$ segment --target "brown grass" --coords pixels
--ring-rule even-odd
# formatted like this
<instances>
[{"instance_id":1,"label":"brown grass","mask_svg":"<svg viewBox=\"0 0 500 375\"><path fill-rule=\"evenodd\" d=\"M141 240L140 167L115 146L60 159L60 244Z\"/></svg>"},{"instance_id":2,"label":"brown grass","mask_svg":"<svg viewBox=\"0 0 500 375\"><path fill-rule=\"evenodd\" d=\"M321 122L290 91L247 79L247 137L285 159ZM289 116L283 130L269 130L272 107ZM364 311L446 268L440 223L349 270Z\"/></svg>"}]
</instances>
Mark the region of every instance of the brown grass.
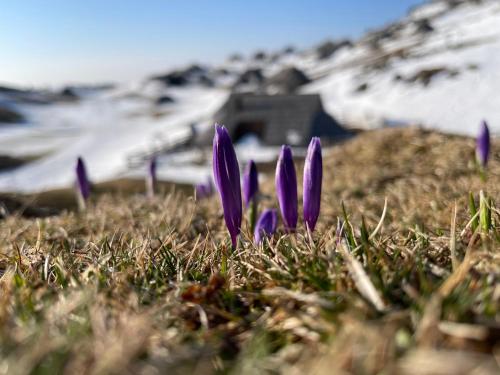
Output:
<instances>
[{"instance_id":1,"label":"brown grass","mask_svg":"<svg viewBox=\"0 0 500 375\"><path fill-rule=\"evenodd\" d=\"M492 205L493 227L474 232L467 225L471 218L468 208L469 190L478 198L481 189L496 202L499 198L500 167L499 142L494 144L487 183L481 180L472 161L474 140L444 135L417 129L390 129L364 133L345 144L324 150L324 173L322 211L317 230L311 238L301 229L294 235L279 234L262 246L254 246L245 225L239 249L229 258L230 272L224 277L219 274L221 253L230 245L217 198L197 202L186 192L172 190L149 203L142 195L106 194L99 196L86 213L67 212L43 219L9 217L0 224L1 277L0 312L0 373L184 374L189 373L280 373L433 374L498 373L499 352L500 247L498 206ZM342 240L346 253L337 244L336 230L339 218L344 222L344 232L353 236ZM262 193L273 196L273 176L269 174L262 185ZM387 214L378 233L367 239L379 222L387 198ZM274 198L263 200L260 207L276 205ZM451 226L456 204L456 227ZM349 221L341 210L344 201ZM454 248L454 266L449 248Z\"/></svg>"}]
</instances>

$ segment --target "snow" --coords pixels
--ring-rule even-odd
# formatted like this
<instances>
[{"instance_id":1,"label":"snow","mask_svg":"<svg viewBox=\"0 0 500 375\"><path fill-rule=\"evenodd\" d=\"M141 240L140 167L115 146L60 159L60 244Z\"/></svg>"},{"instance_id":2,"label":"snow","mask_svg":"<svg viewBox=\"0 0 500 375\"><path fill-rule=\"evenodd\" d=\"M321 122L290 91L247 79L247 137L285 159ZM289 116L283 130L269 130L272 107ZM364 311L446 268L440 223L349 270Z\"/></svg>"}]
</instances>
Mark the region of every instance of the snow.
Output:
<instances>
[{"instance_id":1,"label":"snow","mask_svg":"<svg viewBox=\"0 0 500 375\"><path fill-rule=\"evenodd\" d=\"M433 18L441 14L446 11L449 7L446 1L434 1L427 4L422 5L411 11L409 16L414 19Z\"/></svg>"},{"instance_id":2,"label":"snow","mask_svg":"<svg viewBox=\"0 0 500 375\"><path fill-rule=\"evenodd\" d=\"M195 149L188 150L164 155L157 158L157 174L159 179L167 181L175 181L179 183L196 185L198 183L205 182L212 178L211 149ZM274 160L278 157L281 147L277 146L265 146L255 137L250 136L242 138L235 146L235 151L242 171L248 161L253 160L258 163L267 162ZM144 178L146 167L142 165L125 174L124 177L137 178ZM293 149L294 156L305 156L306 149L298 147ZM182 174L178 173L182 167Z\"/></svg>"},{"instance_id":3,"label":"snow","mask_svg":"<svg viewBox=\"0 0 500 375\"><path fill-rule=\"evenodd\" d=\"M16 103L16 108L28 119L28 123L14 126L0 126L0 153L19 157L38 156L37 160L12 171L0 173L0 191L33 192L72 185L76 158L81 155L86 162L90 178L96 182L122 177L143 178L145 166L134 162L151 153L188 136L193 129L202 130L212 125L212 116L228 97L232 85L244 70L259 68L267 78L285 67L294 66L304 71L313 81L302 88L301 93L320 93L325 109L340 122L352 127L369 128L415 124L447 132L474 136L482 119L488 120L492 135L500 135L500 113L498 105L500 80L500 1L485 0L478 4L465 2L451 9L446 1L435 0L416 8L398 22L399 27L390 38L380 40L378 50L368 43L368 37L356 41L353 47L344 47L327 59L318 60L314 49L286 54L272 60L255 61L251 58L227 62L210 68L216 86L211 88L193 84L185 87L166 88L161 82L148 80L132 82L103 91L89 92L81 101L40 105ZM158 175L160 179L192 184L204 181L211 175L210 150L193 149L164 155L158 159ZM263 162L274 160L279 152L279 147L268 147L251 138L239 143L235 148L242 166L250 159ZM421 71L442 68L447 70L432 77L427 85L409 80ZM433 32L418 35L415 21L429 19ZM155 98L166 94L174 99L173 103L162 106L155 105ZM12 104L8 94L0 93L0 103ZM386 67L376 69L372 65L386 59ZM229 73L225 75L213 73L222 68ZM360 91L355 90L365 83L368 89ZM293 133L287 135L293 145ZM296 149L296 155L305 151Z\"/></svg>"},{"instance_id":4,"label":"snow","mask_svg":"<svg viewBox=\"0 0 500 375\"><path fill-rule=\"evenodd\" d=\"M367 128L377 128L388 122L395 121L418 124L443 131L474 136L482 118L487 119L493 134L500 134L500 112L498 108L497 92L500 87L500 72L498 68L500 61L500 3L491 0L481 6L463 5L435 19L432 25L436 30L416 44L411 38L392 41L383 46L389 51L406 46L415 57L391 61L391 67L381 71L364 72L362 67L342 68L340 63L331 67L332 70L339 69L305 88L304 92L319 92L322 96L326 109L341 121ZM442 67L459 71L458 76L448 77L443 74L434 77L428 86L417 83L395 82L394 78L397 74L408 77L421 70ZM356 87L362 82L368 84L369 88L364 93L354 93ZM469 44L469 46L461 48L461 44ZM477 66L477 70L471 69L470 66ZM352 55L363 53L358 51ZM436 8L438 3L432 3Z\"/></svg>"},{"instance_id":5,"label":"snow","mask_svg":"<svg viewBox=\"0 0 500 375\"><path fill-rule=\"evenodd\" d=\"M177 93L180 101L174 110L163 118L154 118L143 104L130 100L115 101L105 97L98 97L84 102L55 108L49 107L31 109L30 116L38 119L39 123L26 128L24 134L13 135L8 132L0 132L0 149L6 150L16 142L21 145L14 153L21 156L42 152L53 151L50 154L11 172L0 174L0 190L7 191L34 192L59 187L70 186L74 178L74 164L77 157L82 156L86 162L91 181L102 181L120 176L128 171L128 157L142 151L147 151L164 142L172 141L185 135L185 131L190 124L205 120L226 100L227 92L220 90L209 90L197 88L185 88ZM33 151L29 146L34 143L33 138L42 134L49 137L51 143ZM29 139L28 143L23 143L22 139Z\"/></svg>"}]
</instances>

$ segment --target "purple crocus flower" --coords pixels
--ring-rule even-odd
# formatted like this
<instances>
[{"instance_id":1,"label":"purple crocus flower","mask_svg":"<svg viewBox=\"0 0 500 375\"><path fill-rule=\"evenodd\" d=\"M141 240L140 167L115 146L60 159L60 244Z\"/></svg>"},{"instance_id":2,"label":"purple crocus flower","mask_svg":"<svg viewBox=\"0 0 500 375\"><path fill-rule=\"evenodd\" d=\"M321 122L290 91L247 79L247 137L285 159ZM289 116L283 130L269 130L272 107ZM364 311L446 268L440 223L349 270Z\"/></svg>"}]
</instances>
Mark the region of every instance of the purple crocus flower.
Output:
<instances>
[{"instance_id":1,"label":"purple crocus flower","mask_svg":"<svg viewBox=\"0 0 500 375\"><path fill-rule=\"evenodd\" d=\"M244 172L243 181L243 194L245 205L248 208L252 200L256 199L258 191L258 174L256 165L254 161L250 160L247 165Z\"/></svg>"},{"instance_id":2,"label":"purple crocus flower","mask_svg":"<svg viewBox=\"0 0 500 375\"><path fill-rule=\"evenodd\" d=\"M295 231L298 217L297 206L297 182L291 147L284 145L281 150L277 165L275 180L276 190L282 216L286 230L291 232Z\"/></svg>"},{"instance_id":3,"label":"purple crocus flower","mask_svg":"<svg viewBox=\"0 0 500 375\"><path fill-rule=\"evenodd\" d=\"M278 217L276 209L266 209L262 213L257 222L254 234L254 239L256 244L260 243L264 238L264 237L273 235L276 230L278 221Z\"/></svg>"},{"instance_id":4,"label":"purple crocus flower","mask_svg":"<svg viewBox=\"0 0 500 375\"><path fill-rule=\"evenodd\" d=\"M209 180L205 183L199 183L195 185L195 191L196 199L202 199L210 197L213 193L213 190L212 185L210 180Z\"/></svg>"},{"instance_id":5,"label":"purple crocus flower","mask_svg":"<svg viewBox=\"0 0 500 375\"><path fill-rule=\"evenodd\" d=\"M488 126L486 121L482 121L480 128L479 134L477 138L476 147L476 154L478 161L483 168L485 168L487 164L490 150L490 136Z\"/></svg>"},{"instance_id":6,"label":"purple crocus flower","mask_svg":"<svg viewBox=\"0 0 500 375\"><path fill-rule=\"evenodd\" d=\"M157 165L157 160L155 156L153 156L150 160L148 166L148 172L146 178L146 189L147 195L149 198L153 198L155 194L157 181L156 173Z\"/></svg>"},{"instance_id":7,"label":"purple crocus flower","mask_svg":"<svg viewBox=\"0 0 500 375\"><path fill-rule=\"evenodd\" d=\"M215 124L215 134L213 142L213 163L214 181L219 192L221 201L223 208L226 225L230 234L233 248L236 248L236 243L237 237L240 232L242 217L242 204L239 166L235 151L229 135L225 127Z\"/></svg>"},{"instance_id":8,"label":"purple crocus flower","mask_svg":"<svg viewBox=\"0 0 500 375\"><path fill-rule=\"evenodd\" d=\"M309 145L304 167L303 184L303 215L306 226L311 232L314 230L320 211L321 192L322 184L322 156L320 139L317 137L313 137Z\"/></svg>"},{"instance_id":9,"label":"purple crocus flower","mask_svg":"<svg viewBox=\"0 0 500 375\"><path fill-rule=\"evenodd\" d=\"M78 156L76 167L76 180L77 190L81 198L85 201L89 198L90 194L90 184L87 175L85 164L82 158Z\"/></svg>"}]
</instances>

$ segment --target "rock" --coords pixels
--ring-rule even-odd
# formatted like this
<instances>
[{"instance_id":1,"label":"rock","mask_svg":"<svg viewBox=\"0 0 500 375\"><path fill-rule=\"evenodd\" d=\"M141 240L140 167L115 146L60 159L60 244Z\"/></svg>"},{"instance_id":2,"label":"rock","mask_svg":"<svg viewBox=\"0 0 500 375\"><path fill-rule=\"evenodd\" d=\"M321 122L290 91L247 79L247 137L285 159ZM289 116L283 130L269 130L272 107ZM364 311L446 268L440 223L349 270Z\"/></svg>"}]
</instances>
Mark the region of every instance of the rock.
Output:
<instances>
[{"instance_id":1,"label":"rock","mask_svg":"<svg viewBox=\"0 0 500 375\"><path fill-rule=\"evenodd\" d=\"M367 90L369 87L368 83L363 83L359 85L355 90L356 93L361 93L367 91Z\"/></svg>"},{"instance_id":2,"label":"rock","mask_svg":"<svg viewBox=\"0 0 500 375\"><path fill-rule=\"evenodd\" d=\"M174 99L171 97L167 95L163 95L157 98L156 97L155 103L156 105L160 105L169 104L174 102Z\"/></svg>"},{"instance_id":3,"label":"rock","mask_svg":"<svg viewBox=\"0 0 500 375\"><path fill-rule=\"evenodd\" d=\"M24 117L19 113L12 109L4 105L0 104L0 123L14 124L15 123L21 123L25 121Z\"/></svg>"},{"instance_id":4,"label":"rock","mask_svg":"<svg viewBox=\"0 0 500 375\"><path fill-rule=\"evenodd\" d=\"M18 89L14 88L5 86L0 86L0 93L15 94L23 93L25 91Z\"/></svg>"},{"instance_id":5,"label":"rock","mask_svg":"<svg viewBox=\"0 0 500 375\"><path fill-rule=\"evenodd\" d=\"M59 96L59 99L65 101L65 100L70 101L78 100L79 98L74 89L70 87L66 87L60 92Z\"/></svg>"},{"instance_id":6,"label":"rock","mask_svg":"<svg viewBox=\"0 0 500 375\"><path fill-rule=\"evenodd\" d=\"M214 72L218 75L222 76L226 76L230 74L230 73L227 69L223 68L219 68Z\"/></svg>"},{"instance_id":7,"label":"rock","mask_svg":"<svg viewBox=\"0 0 500 375\"><path fill-rule=\"evenodd\" d=\"M152 77L152 80L156 80L161 82L167 86L185 86L188 82L184 75L183 76L182 72L174 71L176 72L166 73L168 74Z\"/></svg>"},{"instance_id":8,"label":"rock","mask_svg":"<svg viewBox=\"0 0 500 375\"><path fill-rule=\"evenodd\" d=\"M395 22L381 28L371 31L365 35L362 39L362 43L363 42L372 48L376 50L380 48L380 43L385 40L395 38L401 31L404 27L404 24L400 22Z\"/></svg>"},{"instance_id":9,"label":"rock","mask_svg":"<svg viewBox=\"0 0 500 375\"><path fill-rule=\"evenodd\" d=\"M235 84L235 86L246 85L250 84L259 86L263 83L264 79L264 77L261 70L259 69L249 69L242 73L237 80Z\"/></svg>"},{"instance_id":10,"label":"rock","mask_svg":"<svg viewBox=\"0 0 500 375\"><path fill-rule=\"evenodd\" d=\"M445 67L434 67L436 68L423 69L412 75L406 78L403 78L405 82L412 83L420 83L425 86L429 85L432 79L439 75L445 75L448 77L455 77L460 73L456 70Z\"/></svg>"},{"instance_id":11,"label":"rock","mask_svg":"<svg viewBox=\"0 0 500 375\"><path fill-rule=\"evenodd\" d=\"M201 84L209 87L213 86L213 81L208 75L208 71L204 68L195 64L190 66L183 70L179 70L173 71L163 75L155 76L150 79L160 81L167 86L184 86L190 84Z\"/></svg>"},{"instance_id":12,"label":"rock","mask_svg":"<svg viewBox=\"0 0 500 375\"><path fill-rule=\"evenodd\" d=\"M430 23L431 22L427 19L422 19L415 21L416 33L422 34L426 34L434 31L434 29Z\"/></svg>"},{"instance_id":13,"label":"rock","mask_svg":"<svg viewBox=\"0 0 500 375\"><path fill-rule=\"evenodd\" d=\"M7 155L0 155L0 171L12 170L25 164L27 161L26 159L18 158Z\"/></svg>"},{"instance_id":14,"label":"rock","mask_svg":"<svg viewBox=\"0 0 500 375\"><path fill-rule=\"evenodd\" d=\"M393 78L394 81L397 82L404 80L403 76L400 74L395 74Z\"/></svg>"},{"instance_id":15,"label":"rock","mask_svg":"<svg viewBox=\"0 0 500 375\"><path fill-rule=\"evenodd\" d=\"M229 57L229 61L234 62L238 62L243 60L243 58L241 54L235 53L230 56Z\"/></svg>"},{"instance_id":16,"label":"rock","mask_svg":"<svg viewBox=\"0 0 500 375\"><path fill-rule=\"evenodd\" d=\"M257 61L261 61L265 59L266 59L267 55L264 51L258 51L254 53L253 58L253 59Z\"/></svg>"},{"instance_id":17,"label":"rock","mask_svg":"<svg viewBox=\"0 0 500 375\"><path fill-rule=\"evenodd\" d=\"M268 57L268 61L271 63L273 63L279 60L283 55L281 52L277 52L270 54Z\"/></svg>"},{"instance_id":18,"label":"rock","mask_svg":"<svg viewBox=\"0 0 500 375\"><path fill-rule=\"evenodd\" d=\"M184 75L189 76L197 75L201 75L206 73L206 69L196 64L194 64L190 66L183 71Z\"/></svg>"},{"instance_id":19,"label":"rock","mask_svg":"<svg viewBox=\"0 0 500 375\"><path fill-rule=\"evenodd\" d=\"M299 87L312 81L300 70L294 67L290 67L283 70L267 80L265 84L267 88L272 88L280 93L292 93L296 91Z\"/></svg>"},{"instance_id":20,"label":"rock","mask_svg":"<svg viewBox=\"0 0 500 375\"><path fill-rule=\"evenodd\" d=\"M352 42L346 39L337 42L331 41L327 41L323 43L316 48L316 52L319 59L324 59L328 58L341 48L345 47L349 47L352 46Z\"/></svg>"},{"instance_id":21,"label":"rock","mask_svg":"<svg viewBox=\"0 0 500 375\"><path fill-rule=\"evenodd\" d=\"M214 82L208 75L204 74L197 79L197 83L206 87L212 87L214 86Z\"/></svg>"}]
</instances>

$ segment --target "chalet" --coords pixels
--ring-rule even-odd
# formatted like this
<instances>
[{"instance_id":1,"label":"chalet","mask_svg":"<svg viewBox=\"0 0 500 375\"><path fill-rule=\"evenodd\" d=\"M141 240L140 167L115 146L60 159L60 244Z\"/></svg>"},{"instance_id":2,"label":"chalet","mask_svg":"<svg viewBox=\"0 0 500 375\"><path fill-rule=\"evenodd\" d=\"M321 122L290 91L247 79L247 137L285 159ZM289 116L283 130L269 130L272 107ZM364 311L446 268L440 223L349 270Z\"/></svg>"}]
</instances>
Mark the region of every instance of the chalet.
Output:
<instances>
[{"instance_id":1,"label":"chalet","mask_svg":"<svg viewBox=\"0 0 500 375\"><path fill-rule=\"evenodd\" d=\"M316 94L306 95L270 95L234 93L230 95L227 101L214 116L214 122L225 125L236 144L246 136L256 136L264 145L276 145L287 144L301 146L307 145L311 137L316 136L336 141L346 138L351 133L341 126L337 121L324 111L320 96ZM199 144L209 144L213 136L213 130L199 136Z\"/></svg>"}]
</instances>

